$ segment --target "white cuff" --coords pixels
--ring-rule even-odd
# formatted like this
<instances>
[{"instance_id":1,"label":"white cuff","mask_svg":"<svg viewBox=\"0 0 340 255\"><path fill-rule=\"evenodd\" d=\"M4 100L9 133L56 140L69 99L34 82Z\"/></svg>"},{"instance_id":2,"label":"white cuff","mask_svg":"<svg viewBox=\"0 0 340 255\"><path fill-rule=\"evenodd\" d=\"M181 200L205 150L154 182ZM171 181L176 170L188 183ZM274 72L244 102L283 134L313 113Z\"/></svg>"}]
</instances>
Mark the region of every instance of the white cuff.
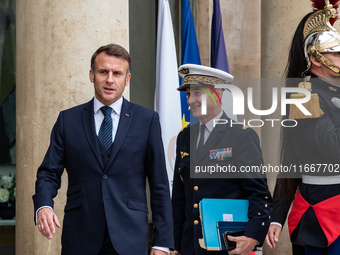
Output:
<instances>
[{"instance_id":1,"label":"white cuff","mask_svg":"<svg viewBox=\"0 0 340 255\"><path fill-rule=\"evenodd\" d=\"M282 224L281 224L277 222L272 222L269 224L273 224L278 225L282 228Z\"/></svg>"},{"instance_id":2,"label":"white cuff","mask_svg":"<svg viewBox=\"0 0 340 255\"><path fill-rule=\"evenodd\" d=\"M163 251L168 253L169 255L170 253L170 249L165 247L153 246L152 249L155 249Z\"/></svg>"},{"instance_id":3,"label":"white cuff","mask_svg":"<svg viewBox=\"0 0 340 255\"><path fill-rule=\"evenodd\" d=\"M38 211L42 209L43 208L50 208L52 210L54 209L49 206L43 206L39 208L38 208L36 212L36 216L35 214L36 218L35 217L36 221L35 224L37 224L37 219L38 221L37 215Z\"/></svg>"}]
</instances>

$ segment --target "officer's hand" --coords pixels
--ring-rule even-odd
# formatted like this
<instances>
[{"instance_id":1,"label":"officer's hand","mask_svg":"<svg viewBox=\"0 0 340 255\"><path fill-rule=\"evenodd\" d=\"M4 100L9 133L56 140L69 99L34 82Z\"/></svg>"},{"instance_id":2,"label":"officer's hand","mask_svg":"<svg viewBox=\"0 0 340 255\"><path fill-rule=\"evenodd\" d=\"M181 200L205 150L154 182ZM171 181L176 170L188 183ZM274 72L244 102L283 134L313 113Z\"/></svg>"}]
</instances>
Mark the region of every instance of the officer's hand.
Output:
<instances>
[{"instance_id":1,"label":"officer's hand","mask_svg":"<svg viewBox=\"0 0 340 255\"><path fill-rule=\"evenodd\" d=\"M171 250L170 255L180 255L178 251L176 250L172 251Z\"/></svg>"},{"instance_id":2,"label":"officer's hand","mask_svg":"<svg viewBox=\"0 0 340 255\"><path fill-rule=\"evenodd\" d=\"M258 242L254 239L246 236L236 236L238 237L228 235L227 238L231 241L237 242L236 243L236 248L228 252L228 254L243 255L248 255L254 248L257 243Z\"/></svg>"},{"instance_id":3,"label":"officer's hand","mask_svg":"<svg viewBox=\"0 0 340 255\"><path fill-rule=\"evenodd\" d=\"M37 214L37 225L39 230L47 239L51 239L52 238L54 233L55 233L55 224L59 229L61 226L59 220L57 216L51 208L43 208L39 210Z\"/></svg>"},{"instance_id":4,"label":"officer's hand","mask_svg":"<svg viewBox=\"0 0 340 255\"><path fill-rule=\"evenodd\" d=\"M276 243L279 241L279 237L282 229L281 226L280 226L276 224L270 224L270 226L268 232L266 236L265 241L270 248L274 248L276 247Z\"/></svg>"}]
</instances>

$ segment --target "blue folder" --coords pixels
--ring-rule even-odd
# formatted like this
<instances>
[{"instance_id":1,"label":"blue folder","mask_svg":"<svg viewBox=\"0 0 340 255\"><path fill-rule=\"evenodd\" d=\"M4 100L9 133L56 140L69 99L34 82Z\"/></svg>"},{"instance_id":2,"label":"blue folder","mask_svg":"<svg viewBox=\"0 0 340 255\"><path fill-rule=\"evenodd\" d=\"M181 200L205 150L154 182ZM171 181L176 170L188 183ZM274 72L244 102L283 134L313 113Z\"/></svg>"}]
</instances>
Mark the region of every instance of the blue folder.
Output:
<instances>
[{"instance_id":1,"label":"blue folder","mask_svg":"<svg viewBox=\"0 0 340 255\"><path fill-rule=\"evenodd\" d=\"M209 251L220 251L220 246L217 228L217 222L221 221L244 222L248 222L248 213L249 201L242 199L213 199L205 198L200 201L200 216L202 224L202 228L203 238L199 240L200 246L205 249Z\"/></svg>"}]
</instances>

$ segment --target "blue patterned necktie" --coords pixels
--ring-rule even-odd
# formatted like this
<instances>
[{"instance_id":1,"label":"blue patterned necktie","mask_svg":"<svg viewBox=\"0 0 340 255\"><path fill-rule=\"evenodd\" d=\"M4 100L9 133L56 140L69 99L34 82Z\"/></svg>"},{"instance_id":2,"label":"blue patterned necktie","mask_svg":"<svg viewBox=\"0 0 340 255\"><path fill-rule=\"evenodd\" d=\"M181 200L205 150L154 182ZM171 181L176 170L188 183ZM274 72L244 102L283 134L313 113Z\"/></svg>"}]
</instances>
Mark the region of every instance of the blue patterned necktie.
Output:
<instances>
[{"instance_id":1,"label":"blue patterned necktie","mask_svg":"<svg viewBox=\"0 0 340 255\"><path fill-rule=\"evenodd\" d=\"M101 143L105 149L106 150L111 146L112 142L112 121L111 114L112 108L108 106L103 106L105 107L101 107L101 111L103 112L104 116L104 118L99 131L98 138Z\"/></svg>"}]
</instances>

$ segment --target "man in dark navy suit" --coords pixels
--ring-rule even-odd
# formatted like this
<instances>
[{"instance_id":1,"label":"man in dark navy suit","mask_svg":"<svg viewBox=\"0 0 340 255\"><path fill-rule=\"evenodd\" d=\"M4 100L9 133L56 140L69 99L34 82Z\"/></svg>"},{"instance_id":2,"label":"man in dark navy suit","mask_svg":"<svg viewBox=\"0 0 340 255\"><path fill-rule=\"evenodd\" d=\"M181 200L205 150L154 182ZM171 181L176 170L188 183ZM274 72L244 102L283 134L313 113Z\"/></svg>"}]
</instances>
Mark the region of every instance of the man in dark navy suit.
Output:
<instances>
[{"instance_id":1,"label":"man in dark navy suit","mask_svg":"<svg viewBox=\"0 0 340 255\"><path fill-rule=\"evenodd\" d=\"M152 255L168 254L173 246L173 229L171 213L171 204L158 113L129 102L121 96L131 77L131 57L123 47L115 44L100 47L93 55L91 60L90 81L94 83L95 97L89 102L61 112L52 130L50 145L43 161L37 172L36 192L33 198L38 230L50 240L55 232L55 226L60 227L59 219L53 210L53 200L61 184L61 176L65 167L68 175L68 186L62 235L62 255L78 255L148 254L148 212L146 194L146 178L148 178L150 188L153 225L154 225Z\"/></svg>"},{"instance_id":2,"label":"man in dark navy suit","mask_svg":"<svg viewBox=\"0 0 340 255\"><path fill-rule=\"evenodd\" d=\"M199 119L198 123L186 128L177 137L177 153L174 176L172 202L173 208L175 248L174 254L188 255L215 254L227 254L229 252L213 251L207 251L201 247L199 241L202 237L202 229L199 211L199 203L204 198L249 199L248 219L249 219L243 236L235 237L229 236L228 240L237 242L237 247L228 254L248 255L257 244L262 244L266 235L270 222L270 216L272 205L272 199L264 176L259 173L220 173L221 175L205 173L205 166L221 165L239 171L242 167L263 165L262 154L258 137L253 129L234 123L230 125L231 119L222 111L220 100L223 92L221 88L216 88L214 84L226 84L234 78L229 74L213 68L190 64L179 67L179 74L184 78L183 83L179 90L186 91L188 103L194 117Z\"/></svg>"}]
</instances>

